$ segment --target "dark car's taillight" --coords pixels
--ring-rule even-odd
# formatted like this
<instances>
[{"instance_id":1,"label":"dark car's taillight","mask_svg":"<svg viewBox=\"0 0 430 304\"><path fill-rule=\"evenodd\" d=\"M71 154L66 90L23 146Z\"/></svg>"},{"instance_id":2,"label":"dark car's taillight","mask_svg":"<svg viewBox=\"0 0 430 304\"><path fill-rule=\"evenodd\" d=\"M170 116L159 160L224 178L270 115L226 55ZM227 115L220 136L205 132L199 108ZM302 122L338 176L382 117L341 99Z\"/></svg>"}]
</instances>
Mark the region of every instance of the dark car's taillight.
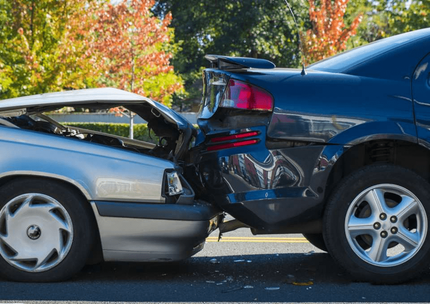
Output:
<instances>
[{"instance_id":1,"label":"dark car's taillight","mask_svg":"<svg viewBox=\"0 0 430 304\"><path fill-rule=\"evenodd\" d=\"M250 131L236 134L220 136L217 136L210 139L210 144L207 148L207 151L214 151L245 146L252 145L259 143L260 139L257 138L249 139L250 138L258 136L261 133L257 131Z\"/></svg>"},{"instance_id":2,"label":"dark car's taillight","mask_svg":"<svg viewBox=\"0 0 430 304\"><path fill-rule=\"evenodd\" d=\"M271 94L264 90L258 87L238 80L230 79L224 93L219 106L225 108L231 108L251 110L266 111L272 111L273 107L273 98Z\"/></svg>"}]
</instances>

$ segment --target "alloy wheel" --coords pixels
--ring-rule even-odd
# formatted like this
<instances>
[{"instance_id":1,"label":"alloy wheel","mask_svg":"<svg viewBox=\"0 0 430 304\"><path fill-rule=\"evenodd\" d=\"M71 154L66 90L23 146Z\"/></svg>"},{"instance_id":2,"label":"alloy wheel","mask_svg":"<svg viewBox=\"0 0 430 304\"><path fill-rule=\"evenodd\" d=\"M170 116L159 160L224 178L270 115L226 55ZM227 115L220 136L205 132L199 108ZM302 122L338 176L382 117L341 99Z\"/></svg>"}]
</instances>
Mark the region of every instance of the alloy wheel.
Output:
<instances>
[{"instance_id":1,"label":"alloy wheel","mask_svg":"<svg viewBox=\"0 0 430 304\"><path fill-rule=\"evenodd\" d=\"M394 184L380 184L368 188L361 192L354 200L347 210L344 227L347 240L352 250L356 253L359 258L372 265L380 267L393 267L404 263L410 260L421 248L426 238L428 222L427 216L424 208L421 202L412 192L405 188Z\"/></svg>"}]
</instances>

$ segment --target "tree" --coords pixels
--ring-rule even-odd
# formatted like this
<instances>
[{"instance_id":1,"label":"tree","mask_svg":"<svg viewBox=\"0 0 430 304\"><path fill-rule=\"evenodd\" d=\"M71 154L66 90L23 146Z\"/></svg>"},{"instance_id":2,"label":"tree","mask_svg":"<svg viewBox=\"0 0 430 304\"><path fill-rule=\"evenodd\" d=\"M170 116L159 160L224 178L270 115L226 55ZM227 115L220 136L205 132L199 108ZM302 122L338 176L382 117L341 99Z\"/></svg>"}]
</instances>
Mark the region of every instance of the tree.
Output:
<instances>
[{"instance_id":1,"label":"tree","mask_svg":"<svg viewBox=\"0 0 430 304\"><path fill-rule=\"evenodd\" d=\"M359 45L394 35L410 31L428 27L430 15L430 0L382 0L378 1L362 0L353 0L348 6L347 13L359 10L363 12L363 20L357 28L357 35L352 39L355 45Z\"/></svg>"},{"instance_id":2,"label":"tree","mask_svg":"<svg viewBox=\"0 0 430 304\"><path fill-rule=\"evenodd\" d=\"M306 33L302 35L304 56L309 64L310 63L332 56L347 49L347 42L350 37L356 34L356 30L362 18L361 14L355 17L350 26L346 27L344 23L344 17L349 0L321 0L319 9L317 9L314 0L309 0L309 14L312 25L312 28L306 31Z\"/></svg>"},{"instance_id":3,"label":"tree","mask_svg":"<svg viewBox=\"0 0 430 304\"><path fill-rule=\"evenodd\" d=\"M391 3L391 9L387 10L388 20L384 35L389 35L398 34L424 28L429 27L430 17L430 0L412 0L410 1L396 1Z\"/></svg>"},{"instance_id":4,"label":"tree","mask_svg":"<svg viewBox=\"0 0 430 304\"><path fill-rule=\"evenodd\" d=\"M172 60L175 69L185 78L185 87L190 94L187 100L178 100L177 103L186 103L193 99L199 99L201 95L201 69L209 63L203 58L207 54L215 54L264 58L272 61L279 66L299 67L297 32L294 22L283 0L190 0L186 1L178 0L158 0L153 10L156 14L162 17L167 12L171 12L173 17L171 25L175 30L175 36L180 45L181 49ZM308 22L307 9L297 0L292 0L293 9L298 16L299 25L303 26Z\"/></svg>"},{"instance_id":5,"label":"tree","mask_svg":"<svg viewBox=\"0 0 430 304\"><path fill-rule=\"evenodd\" d=\"M56 78L57 50L58 42L63 34L71 13L82 9L85 4L78 0L55 0L47 1L25 0L0 0L0 99L45 92L58 89Z\"/></svg>"},{"instance_id":6,"label":"tree","mask_svg":"<svg viewBox=\"0 0 430 304\"><path fill-rule=\"evenodd\" d=\"M116 5L106 4L100 9L95 11L95 21L90 30L91 39L87 39L88 45L87 58L92 59L93 72L100 76L95 80L97 84L104 86L113 86L147 96L169 105L173 93L182 89L181 79L175 74L170 62L173 55L171 43L173 36L173 30L168 27L172 17L168 13L162 20L152 15L150 9L155 3L151 0L124 0Z\"/></svg>"},{"instance_id":7,"label":"tree","mask_svg":"<svg viewBox=\"0 0 430 304\"><path fill-rule=\"evenodd\" d=\"M0 98L6 98L55 91L102 86L113 86L151 97L169 106L172 93L183 91L181 78L175 74L170 63L175 46L172 42L173 38L173 29L168 28L172 16L168 14L161 20L151 14L150 8L155 4L150 0L124 0L118 4L112 5L103 0L0 0L0 67Z\"/></svg>"}]
</instances>

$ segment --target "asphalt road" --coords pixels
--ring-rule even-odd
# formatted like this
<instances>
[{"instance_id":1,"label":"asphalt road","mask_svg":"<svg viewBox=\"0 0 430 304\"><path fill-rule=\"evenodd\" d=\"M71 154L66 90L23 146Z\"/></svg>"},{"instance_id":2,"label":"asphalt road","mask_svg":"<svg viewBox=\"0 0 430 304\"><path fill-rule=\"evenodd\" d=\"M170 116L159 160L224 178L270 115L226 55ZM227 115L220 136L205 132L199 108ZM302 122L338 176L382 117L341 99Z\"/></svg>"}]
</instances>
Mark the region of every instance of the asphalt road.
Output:
<instances>
[{"instance_id":1,"label":"asphalt road","mask_svg":"<svg viewBox=\"0 0 430 304\"><path fill-rule=\"evenodd\" d=\"M141 263L105 263L93 266L88 266L71 280L66 282L47 284L13 283L0 279L0 303L72 303L114 302L191 303L266 302L276 303L295 302L430 302L430 272L407 284L391 286L381 286L355 282L331 260L329 255L320 251L304 240L301 235L261 236L255 237L245 229L225 235L222 242L217 243L214 235L209 238L204 250L192 258L180 263L149 264Z\"/></svg>"}]
</instances>

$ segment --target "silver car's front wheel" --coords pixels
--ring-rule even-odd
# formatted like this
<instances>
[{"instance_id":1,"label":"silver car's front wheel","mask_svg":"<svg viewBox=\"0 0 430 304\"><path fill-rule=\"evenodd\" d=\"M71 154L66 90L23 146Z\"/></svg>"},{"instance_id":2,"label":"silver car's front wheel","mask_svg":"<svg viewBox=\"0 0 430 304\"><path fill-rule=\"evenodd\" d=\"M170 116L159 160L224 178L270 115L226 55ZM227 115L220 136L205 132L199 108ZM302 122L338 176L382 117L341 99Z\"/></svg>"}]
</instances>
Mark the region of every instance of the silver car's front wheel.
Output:
<instances>
[{"instance_id":1,"label":"silver car's front wheel","mask_svg":"<svg viewBox=\"0 0 430 304\"><path fill-rule=\"evenodd\" d=\"M40 272L48 270L62 262L69 252L73 241L73 226L72 221L68 212L57 200L50 196L39 193L26 193L18 196L7 202L0 212L0 254L5 261L19 270L30 272Z\"/></svg>"},{"instance_id":2,"label":"silver car's front wheel","mask_svg":"<svg viewBox=\"0 0 430 304\"><path fill-rule=\"evenodd\" d=\"M57 281L67 279L83 267L93 246L95 226L89 205L77 190L68 185L54 180L33 178L23 178L14 180L0 188L0 274L11 280L33 282Z\"/></svg>"},{"instance_id":3,"label":"silver car's front wheel","mask_svg":"<svg viewBox=\"0 0 430 304\"><path fill-rule=\"evenodd\" d=\"M362 168L351 174L341 182L330 198L325 211L323 232L328 251L335 260L358 279L378 283L397 283L409 280L429 267L430 239L428 231L430 204L430 186L428 182L413 171L390 164L379 164Z\"/></svg>"}]
</instances>

